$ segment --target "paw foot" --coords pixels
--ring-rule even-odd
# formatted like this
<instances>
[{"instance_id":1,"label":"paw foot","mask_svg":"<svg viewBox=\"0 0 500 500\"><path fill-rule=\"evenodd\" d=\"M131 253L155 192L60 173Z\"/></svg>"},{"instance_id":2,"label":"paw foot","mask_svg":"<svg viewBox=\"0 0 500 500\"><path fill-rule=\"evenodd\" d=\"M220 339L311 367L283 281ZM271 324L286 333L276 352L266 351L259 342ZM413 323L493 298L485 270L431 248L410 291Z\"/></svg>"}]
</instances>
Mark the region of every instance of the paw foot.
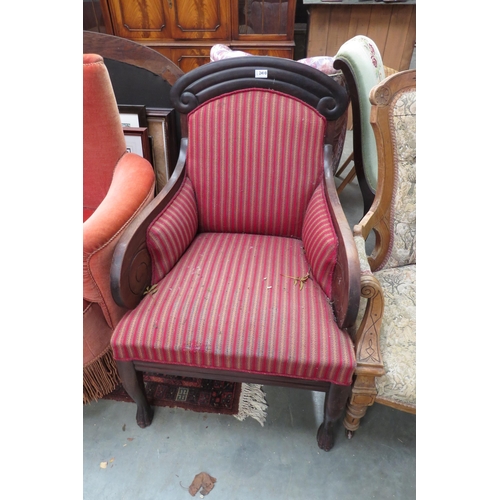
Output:
<instances>
[{"instance_id":1,"label":"paw foot","mask_svg":"<svg viewBox=\"0 0 500 500\"><path fill-rule=\"evenodd\" d=\"M151 425L153 418L154 410L150 407L141 407L137 406L136 421L139 427L145 428Z\"/></svg>"},{"instance_id":2,"label":"paw foot","mask_svg":"<svg viewBox=\"0 0 500 500\"><path fill-rule=\"evenodd\" d=\"M323 423L319 427L317 434L317 439L318 445L321 449L325 451L329 451L333 448L334 442L333 429L331 425L327 426Z\"/></svg>"}]
</instances>

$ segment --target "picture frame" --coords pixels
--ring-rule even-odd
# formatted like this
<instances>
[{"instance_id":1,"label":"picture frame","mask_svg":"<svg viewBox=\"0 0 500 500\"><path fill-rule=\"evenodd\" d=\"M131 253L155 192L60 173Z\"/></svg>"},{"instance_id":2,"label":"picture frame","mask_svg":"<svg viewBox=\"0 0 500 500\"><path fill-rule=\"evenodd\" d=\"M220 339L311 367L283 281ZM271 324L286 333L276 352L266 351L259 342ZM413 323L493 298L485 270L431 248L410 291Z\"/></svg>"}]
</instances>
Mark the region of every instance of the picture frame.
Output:
<instances>
[{"instance_id":1,"label":"picture frame","mask_svg":"<svg viewBox=\"0 0 500 500\"><path fill-rule=\"evenodd\" d=\"M137 105L119 104L118 106L121 122L123 127L135 128L142 127L147 127L147 121L146 106L142 105Z\"/></svg>"},{"instance_id":2,"label":"picture frame","mask_svg":"<svg viewBox=\"0 0 500 500\"><path fill-rule=\"evenodd\" d=\"M123 129L125 137L127 152L131 152L137 154L152 163L151 146L149 136L149 131L147 127L124 127Z\"/></svg>"},{"instance_id":3,"label":"picture frame","mask_svg":"<svg viewBox=\"0 0 500 500\"><path fill-rule=\"evenodd\" d=\"M164 108L146 107L147 124L150 135L152 138L152 148L153 162L156 178L156 195L161 191L172 174L176 165L179 151L177 133L175 109L171 108Z\"/></svg>"}]
</instances>

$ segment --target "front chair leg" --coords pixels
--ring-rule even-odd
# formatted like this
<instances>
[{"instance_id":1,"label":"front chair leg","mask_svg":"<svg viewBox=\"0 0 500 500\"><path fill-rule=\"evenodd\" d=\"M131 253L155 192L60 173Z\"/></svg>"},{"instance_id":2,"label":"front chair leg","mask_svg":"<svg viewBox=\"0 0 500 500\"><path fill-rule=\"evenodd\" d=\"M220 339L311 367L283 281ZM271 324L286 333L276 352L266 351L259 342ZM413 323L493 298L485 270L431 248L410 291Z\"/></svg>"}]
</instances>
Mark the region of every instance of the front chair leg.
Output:
<instances>
[{"instance_id":1,"label":"front chair leg","mask_svg":"<svg viewBox=\"0 0 500 500\"><path fill-rule=\"evenodd\" d=\"M119 374L124 388L131 398L133 399L137 406L136 420L139 427L144 428L152 424L153 416L153 409L149 404L146 397L143 381L135 369L133 362L127 361L117 361L116 363Z\"/></svg>"},{"instance_id":2,"label":"front chair leg","mask_svg":"<svg viewBox=\"0 0 500 500\"><path fill-rule=\"evenodd\" d=\"M334 442L334 423L339 420L344 411L351 390L351 386L344 386L333 384L331 384L325 396L324 411L324 421L320 426L317 433L317 441L320 448L325 451L328 451L332 449Z\"/></svg>"}]
</instances>

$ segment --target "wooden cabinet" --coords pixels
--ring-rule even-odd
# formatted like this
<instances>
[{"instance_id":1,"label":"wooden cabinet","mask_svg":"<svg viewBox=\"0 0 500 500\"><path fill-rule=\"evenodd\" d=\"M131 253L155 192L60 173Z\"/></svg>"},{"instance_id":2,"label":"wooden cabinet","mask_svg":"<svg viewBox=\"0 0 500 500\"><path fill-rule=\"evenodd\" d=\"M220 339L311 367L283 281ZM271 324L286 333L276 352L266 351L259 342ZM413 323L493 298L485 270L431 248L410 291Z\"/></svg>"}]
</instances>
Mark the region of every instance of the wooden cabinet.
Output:
<instances>
[{"instance_id":1,"label":"wooden cabinet","mask_svg":"<svg viewBox=\"0 0 500 500\"><path fill-rule=\"evenodd\" d=\"M253 54L270 55L293 58L294 42L294 25L296 0L109 0L100 0L107 32L117 36L133 40L154 49L170 59L186 72L209 61L211 47L218 43L225 44L235 50L243 50Z\"/></svg>"}]
</instances>

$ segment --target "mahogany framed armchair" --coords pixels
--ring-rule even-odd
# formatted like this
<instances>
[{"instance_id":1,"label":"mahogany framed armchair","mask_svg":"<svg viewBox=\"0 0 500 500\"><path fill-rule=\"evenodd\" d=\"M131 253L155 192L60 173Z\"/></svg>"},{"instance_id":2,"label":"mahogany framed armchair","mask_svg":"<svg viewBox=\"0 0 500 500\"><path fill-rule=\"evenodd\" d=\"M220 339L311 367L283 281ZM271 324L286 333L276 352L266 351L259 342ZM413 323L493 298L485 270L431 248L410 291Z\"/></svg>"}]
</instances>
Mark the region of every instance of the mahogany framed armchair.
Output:
<instances>
[{"instance_id":1,"label":"mahogany framed armchair","mask_svg":"<svg viewBox=\"0 0 500 500\"><path fill-rule=\"evenodd\" d=\"M118 375L109 343L113 329L126 310L115 303L112 297L110 286L110 270L114 247L124 230L153 197L154 189L154 172L151 164L143 158L127 151L117 104L107 69L101 56L96 54L83 54L83 257L83 402L88 403L101 397L112 391L118 382Z\"/></svg>"},{"instance_id":2,"label":"mahogany framed armchair","mask_svg":"<svg viewBox=\"0 0 500 500\"><path fill-rule=\"evenodd\" d=\"M204 65L182 76L172 88L172 102L181 116L182 140L178 163L168 184L122 235L114 253L111 278L113 297L120 306L129 308L112 335L111 346L124 387L137 405L137 423L141 428L151 425L154 413L147 400L141 380L142 371L243 382L289 386L325 392L324 420L317 433L319 447L328 451L333 445L336 425L345 410L355 368L354 344L347 330L356 321L360 292L360 267L353 236L338 199L333 178L335 158L331 146L337 120L345 115L348 99L346 91L332 79L317 70L291 60L258 56L227 59Z\"/></svg>"},{"instance_id":3,"label":"mahogany framed armchair","mask_svg":"<svg viewBox=\"0 0 500 500\"><path fill-rule=\"evenodd\" d=\"M377 402L411 413L416 413L416 70L408 70L389 76L371 90L370 99L372 106L371 121L375 134L379 160L377 189L373 205L354 230L354 237L359 252L361 268L361 303L355 329L357 364L354 383L344 422L348 437L352 437L368 407ZM376 246L370 256L366 256L365 241L371 231L375 232Z\"/></svg>"}]
</instances>

